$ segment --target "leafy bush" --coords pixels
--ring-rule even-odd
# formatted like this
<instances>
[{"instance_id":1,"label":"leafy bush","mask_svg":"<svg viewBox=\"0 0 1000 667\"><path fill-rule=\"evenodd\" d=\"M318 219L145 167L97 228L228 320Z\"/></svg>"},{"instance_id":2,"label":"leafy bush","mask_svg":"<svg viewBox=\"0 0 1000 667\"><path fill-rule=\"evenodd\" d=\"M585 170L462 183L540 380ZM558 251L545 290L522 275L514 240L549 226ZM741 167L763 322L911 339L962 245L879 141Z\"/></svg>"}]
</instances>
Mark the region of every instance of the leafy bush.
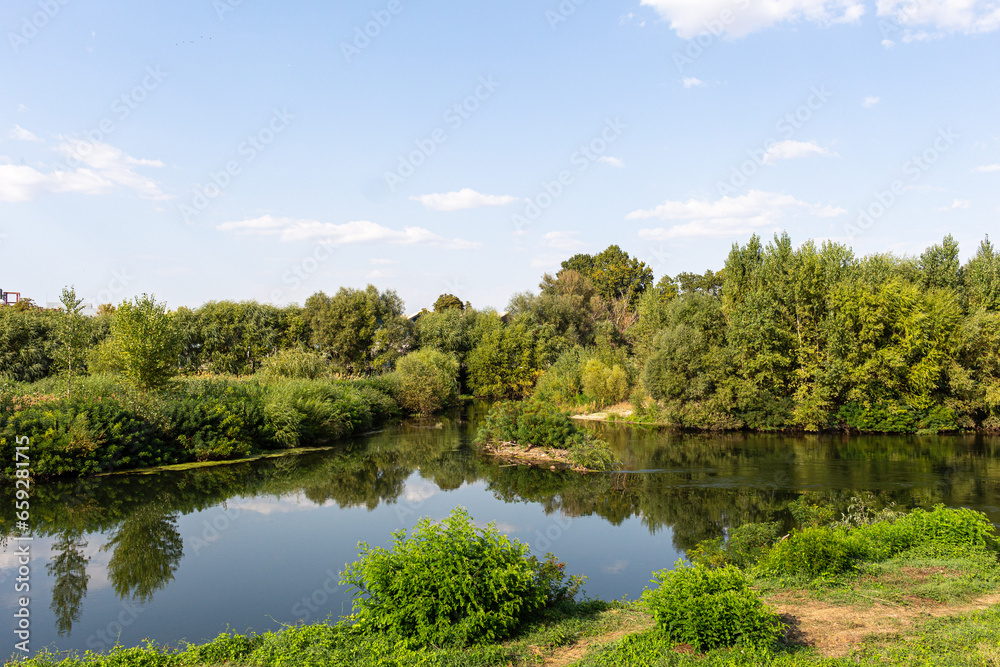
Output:
<instances>
[{"instance_id":1,"label":"leafy bush","mask_svg":"<svg viewBox=\"0 0 1000 667\"><path fill-rule=\"evenodd\" d=\"M290 378L295 379L315 379L326 378L330 376L330 364L323 355L317 352L301 349L283 349L265 359L262 363L257 375L264 379Z\"/></svg>"},{"instance_id":2,"label":"leafy bush","mask_svg":"<svg viewBox=\"0 0 1000 667\"><path fill-rule=\"evenodd\" d=\"M266 428L263 395L263 389L255 383L197 380L183 384L180 391L172 392L161 411L169 433L193 459L198 461L217 460L248 456L257 447L269 445L264 435Z\"/></svg>"},{"instance_id":3,"label":"leafy bush","mask_svg":"<svg viewBox=\"0 0 1000 667\"><path fill-rule=\"evenodd\" d=\"M397 375L396 398L401 406L412 413L423 414L431 414L454 402L458 398L459 388L458 378L459 370L459 363L453 355L429 348L408 354L397 362Z\"/></svg>"},{"instance_id":4,"label":"leafy bush","mask_svg":"<svg viewBox=\"0 0 1000 667\"><path fill-rule=\"evenodd\" d=\"M762 561L761 568L764 573L773 576L834 577L855 570L859 561L866 555L856 540L851 538L846 529L825 527L809 527L793 533L786 539L776 544Z\"/></svg>"},{"instance_id":5,"label":"leafy bush","mask_svg":"<svg viewBox=\"0 0 1000 667\"><path fill-rule=\"evenodd\" d=\"M342 573L340 584L351 586L355 593L353 620L361 632L389 634L411 645L460 645L501 640L508 637L532 615L545 607L575 595L583 579L571 576L567 583L561 567L550 560L545 566L531 555L527 545L500 534L493 523L478 531L466 510L458 508L439 524L423 518L408 537L405 530L394 533L391 550L359 544L360 558Z\"/></svg>"},{"instance_id":6,"label":"leafy bush","mask_svg":"<svg viewBox=\"0 0 1000 667\"><path fill-rule=\"evenodd\" d=\"M12 477L14 472L16 437L29 437L32 449L32 474L38 477L91 474L125 468L161 465L183 460L183 452L165 439L161 429L111 396L96 401L78 395L70 399L65 398L41 397L33 399L21 396L6 400L7 405L0 411L0 453L4 461L3 474Z\"/></svg>"},{"instance_id":7,"label":"leafy bush","mask_svg":"<svg viewBox=\"0 0 1000 667\"><path fill-rule=\"evenodd\" d=\"M584 391L582 376L582 371L586 357L586 353L582 347L577 346L562 353L552 365L542 374L537 383L533 397L539 400L564 405L571 405L579 402Z\"/></svg>"},{"instance_id":8,"label":"leafy bush","mask_svg":"<svg viewBox=\"0 0 1000 667\"><path fill-rule=\"evenodd\" d=\"M628 378L624 369L618 365L609 366L605 364L598 358L591 358L583 368L582 379L585 394L595 399L600 406L614 404L622 401L627 396L629 387Z\"/></svg>"},{"instance_id":9,"label":"leafy bush","mask_svg":"<svg viewBox=\"0 0 1000 667\"><path fill-rule=\"evenodd\" d=\"M369 393L360 391L345 382L332 382L317 380L287 380L268 385L264 410L268 423L268 435L284 447L295 447L305 444L321 444L371 427L376 419L372 404L365 395ZM376 404L375 408L384 409Z\"/></svg>"},{"instance_id":10,"label":"leafy bush","mask_svg":"<svg viewBox=\"0 0 1000 667\"><path fill-rule=\"evenodd\" d=\"M688 567L679 560L675 568L654 573L653 581L659 587L645 593L646 602L653 613L658 627L671 642L689 644L698 652L739 645L765 647L774 643L782 635L782 626L776 614L767 607L750 587L749 578L737 568L730 566L714 569L699 565Z\"/></svg>"},{"instance_id":11,"label":"leafy bush","mask_svg":"<svg viewBox=\"0 0 1000 667\"><path fill-rule=\"evenodd\" d=\"M727 542L723 543L721 538L703 541L688 553L688 557L694 562L713 567L732 565L742 568L750 566L777 541L781 526L776 522L768 523L748 523L733 529Z\"/></svg>"},{"instance_id":12,"label":"leafy bush","mask_svg":"<svg viewBox=\"0 0 1000 667\"><path fill-rule=\"evenodd\" d=\"M592 470L612 470L619 464L616 458L605 442L580 429L568 415L550 404L535 400L519 402L501 402L492 406L477 434L476 443L497 442L508 442L526 446L531 446L568 451L570 462Z\"/></svg>"}]
</instances>

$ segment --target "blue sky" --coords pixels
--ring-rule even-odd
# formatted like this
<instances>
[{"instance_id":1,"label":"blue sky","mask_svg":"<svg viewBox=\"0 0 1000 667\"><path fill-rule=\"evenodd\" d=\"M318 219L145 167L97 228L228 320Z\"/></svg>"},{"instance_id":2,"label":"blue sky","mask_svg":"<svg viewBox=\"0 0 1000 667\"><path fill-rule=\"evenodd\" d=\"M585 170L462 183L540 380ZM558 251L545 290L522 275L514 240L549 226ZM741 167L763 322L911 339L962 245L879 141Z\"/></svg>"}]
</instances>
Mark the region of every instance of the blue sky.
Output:
<instances>
[{"instance_id":1,"label":"blue sky","mask_svg":"<svg viewBox=\"0 0 1000 667\"><path fill-rule=\"evenodd\" d=\"M397 290L411 312L431 304L442 291L501 310L513 292L532 289L566 257L616 243L663 275L720 268L732 243L786 229L797 245L809 239L846 241L860 254L887 251L913 255L952 232L968 257L1000 217L1000 2L977 0L578 0L489 3L383 0L343 3L188 0L160 3L7 0L0 15L0 287L44 302L72 283L88 302L116 302L146 291L176 307L219 298L301 303L314 291L369 284Z\"/></svg>"}]
</instances>

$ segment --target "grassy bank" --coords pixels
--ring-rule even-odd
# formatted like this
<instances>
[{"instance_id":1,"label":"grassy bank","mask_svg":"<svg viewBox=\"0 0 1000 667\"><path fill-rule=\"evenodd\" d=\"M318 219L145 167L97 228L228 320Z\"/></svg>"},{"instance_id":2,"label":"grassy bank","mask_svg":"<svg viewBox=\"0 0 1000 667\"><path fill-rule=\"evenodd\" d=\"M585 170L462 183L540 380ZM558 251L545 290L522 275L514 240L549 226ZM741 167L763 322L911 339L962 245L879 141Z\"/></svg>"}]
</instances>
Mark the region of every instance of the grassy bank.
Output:
<instances>
[{"instance_id":1,"label":"grassy bank","mask_svg":"<svg viewBox=\"0 0 1000 667\"><path fill-rule=\"evenodd\" d=\"M726 543L708 542L692 553L695 563L656 573L650 590L636 602L573 599L580 579L566 576L552 557L540 562L491 527L478 531L467 514L459 510L442 523L421 522L412 535L395 534L391 550L361 548L361 559L342 573L342 582L360 591L354 615L336 622L289 627L261 634L224 634L203 645L120 647L109 653L62 656L45 652L18 664L27 666L172 667L322 665L476 665L685 666L994 665L1000 660L1000 569L992 527L981 513L943 508L905 513L857 505L836 521L827 507L797 505L795 529L781 537L771 524L750 524L736 529ZM441 578L442 570L455 570L454 576ZM421 585L397 586L403 580Z\"/></svg>"},{"instance_id":2,"label":"grassy bank","mask_svg":"<svg viewBox=\"0 0 1000 667\"><path fill-rule=\"evenodd\" d=\"M389 381L381 377L366 380L248 379L220 376L180 379L160 391L139 391L111 376L92 376L75 379L71 397L62 381L54 378L31 384L6 384L0 388L0 456L5 460L0 475L14 476L14 450L18 438L31 440L32 475L36 477L93 474L148 467L243 458L263 452L306 446L321 446L361 432L402 414Z\"/></svg>"}]
</instances>

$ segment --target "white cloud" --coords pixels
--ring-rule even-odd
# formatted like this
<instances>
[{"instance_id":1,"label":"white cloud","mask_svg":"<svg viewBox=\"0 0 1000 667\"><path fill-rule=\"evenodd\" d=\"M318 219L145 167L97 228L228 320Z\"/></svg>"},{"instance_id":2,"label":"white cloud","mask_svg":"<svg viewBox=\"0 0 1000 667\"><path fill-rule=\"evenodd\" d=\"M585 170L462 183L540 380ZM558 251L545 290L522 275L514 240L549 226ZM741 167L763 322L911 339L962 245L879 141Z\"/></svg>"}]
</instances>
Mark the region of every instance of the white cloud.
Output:
<instances>
[{"instance_id":1,"label":"white cloud","mask_svg":"<svg viewBox=\"0 0 1000 667\"><path fill-rule=\"evenodd\" d=\"M551 248L567 251L575 251L585 246L583 242L575 238L580 232L572 231L553 231L546 233L543 237L544 245Z\"/></svg>"},{"instance_id":2,"label":"white cloud","mask_svg":"<svg viewBox=\"0 0 1000 667\"><path fill-rule=\"evenodd\" d=\"M1000 163L996 164L984 165L972 169L972 173L985 173L1000 172Z\"/></svg>"},{"instance_id":3,"label":"white cloud","mask_svg":"<svg viewBox=\"0 0 1000 667\"><path fill-rule=\"evenodd\" d=\"M401 230L394 230L370 221L355 221L339 224L289 218L278 218L268 214L259 218L221 223L217 229L243 235L278 235L283 242L315 240L336 245L344 245L362 243L386 243L396 245L417 245L443 247L450 249L466 249L479 248L481 244L458 239L448 240L421 227L406 227Z\"/></svg>"},{"instance_id":4,"label":"white cloud","mask_svg":"<svg viewBox=\"0 0 1000 667\"><path fill-rule=\"evenodd\" d=\"M765 164L773 164L779 161L784 160L807 157L811 155L831 155L830 151L812 142L803 142L791 140L785 140L772 145L767 151L763 160Z\"/></svg>"},{"instance_id":5,"label":"white cloud","mask_svg":"<svg viewBox=\"0 0 1000 667\"><path fill-rule=\"evenodd\" d=\"M119 149L105 143L92 142L75 139L64 139L59 148L68 161L80 162L93 170L103 178L113 183L135 191L143 198L158 200L170 199L170 196L163 193L155 181L136 172L135 168L142 167L162 168L164 164L158 160L140 159L131 157Z\"/></svg>"},{"instance_id":6,"label":"white cloud","mask_svg":"<svg viewBox=\"0 0 1000 667\"><path fill-rule=\"evenodd\" d=\"M863 99L862 103L863 107L868 108L872 107L880 103L880 97L876 96L868 96Z\"/></svg>"},{"instance_id":7,"label":"white cloud","mask_svg":"<svg viewBox=\"0 0 1000 667\"><path fill-rule=\"evenodd\" d=\"M382 258L373 258L369 261L373 265L396 265L400 262L397 260Z\"/></svg>"},{"instance_id":8,"label":"white cloud","mask_svg":"<svg viewBox=\"0 0 1000 667\"><path fill-rule=\"evenodd\" d=\"M831 218L846 214L847 210L837 207L808 204L789 195L752 190L746 194L738 197L725 197L715 202L691 199L686 202L668 200L654 209L633 211L625 217L629 220L634 220L655 218L663 220L688 221L669 228L640 229L639 237L650 240L666 240L678 238L703 236L714 237L728 237L746 234L764 228L777 228L778 223L789 215L805 211L817 217Z\"/></svg>"},{"instance_id":9,"label":"white cloud","mask_svg":"<svg viewBox=\"0 0 1000 667\"><path fill-rule=\"evenodd\" d=\"M502 206L519 201L518 197L508 196L486 195L469 188L465 188L459 191L444 193L436 193L410 197L412 200L421 202L428 209L440 211L454 211L491 206Z\"/></svg>"},{"instance_id":10,"label":"white cloud","mask_svg":"<svg viewBox=\"0 0 1000 667\"><path fill-rule=\"evenodd\" d=\"M619 158L614 157L605 155L598 158L598 162L610 165L610 166L618 168L623 168L625 165L623 160Z\"/></svg>"},{"instance_id":11,"label":"white cloud","mask_svg":"<svg viewBox=\"0 0 1000 667\"><path fill-rule=\"evenodd\" d=\"M43 140L36 136L35 134L19 125L15 125L8 134L9 138L17 140L43 143Z\"/></svg>"},{"instance_id":12,"label":"white cloud","mask_svg":"<svg viewBox=\"0 0 1000 667\"><path fill-rule=\"evenodd\" d=\"M681 38L690 39L700 35L717 33L723 30L729 37L739 37L784 22L808 21L824 25L858 21L865 12L865 4L856 0L641 0L641 5L653 7L662 16L670 22L671 27Z\"/></svg>"},{"instance_id":13,"label":"white cloud","mask_svg":"<svg viewBox=\"0 0 1000 667\"><path fill-rule=\"evenodd\" d=\"M688 89L696 87L705 87L707 84L703 81L695 77L685 76L682 79L683 88Z\"/></svg>"},{"instance_id":14,"label":"white cloud","mask_svg":"<svg viewBox=\"0 0 1000 667\"><path fill-rule=\"evenodd\" d=\"M139 167L162 167L163 163L155 160L135 159L111 145L64 138L58 149L64 156L64 164L55 165L51 171L43 171L24 165L0 164L0 201L15 202L31 201L45 193L62 193L69 192L92 195L104 195L113 193L119 186L135 191L140 197L156 200L170 199L169 195L163 193L156 181L138 173L135 169Z\"/></svg>"},{"instance_id":15,"label":"white cloud","mask_svg":"<svg viewBox=\"0 0 1000 667\"><path fill-rule=\"evenodd\" d=\"M531 268L538 269L545 269L559 267L562 261L563 261L567 258L563 255L550 255L546 254L533 257L530 261Z\"/></svg>"},{"instance_id":16,"label":"white cloud","mask_svg":"<svg viewBox=\"0 0 1000 667\"><path fill-rule=\"evenodd\" d=\"M905 42L922 41L953 33L976 34L991 32L1000 28L1000 3L993 0L877 0L877 15L895 22L904 29L902 40Z\"/></svg>"},{"instance_id":17,"label":"white cloud","mask_svg":"<svg viewBox=\"0 0 1000 667\"><path fill-rule=\"evenodd\" d=\"M937 208L938 211L946 211L958 209L967 209L971 207L971 200L962 200L955 198L951 205Z\"/></svg>"}]
</instances>

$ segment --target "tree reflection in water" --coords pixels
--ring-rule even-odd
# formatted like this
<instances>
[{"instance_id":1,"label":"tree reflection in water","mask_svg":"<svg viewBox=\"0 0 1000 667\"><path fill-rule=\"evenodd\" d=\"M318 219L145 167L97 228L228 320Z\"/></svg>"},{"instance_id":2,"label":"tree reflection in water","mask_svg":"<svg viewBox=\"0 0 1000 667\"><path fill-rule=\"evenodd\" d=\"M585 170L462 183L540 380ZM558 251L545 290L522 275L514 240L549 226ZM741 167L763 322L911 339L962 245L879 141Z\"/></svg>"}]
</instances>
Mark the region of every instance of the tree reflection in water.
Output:
<instances>
[{"instance_id":1,"label":"tree reflection in water","mask_svg":"<svg viewBox=\"0 0 1000 667\"><path fill-rule=\"evenodd\" d=\"M177 529L178 514L163 510L159 504L151 504L135 509L114 532L102 550L113 552L108 564L108 577L115 591L122 599L131 598L142 603L152 600L153 593L163 588L171 581L183 555L183 541Z\"/></svg>"},{"instance_id":2,"label":"tree reflection in water","mask_svg":"<svg viewBox=\"0 0 1000 667\"><path fill-rule=\"evenodd\" d=\"M81 539L80 534L72 530L63 531L52 547L54 554L51 561L45 568L53 580L51 609L55 616L58 636L70 636L73 623L80 621L82 602L87 593L87 585L90 577L86 572L86 566L90 559L84 553L88 543Z\"/></svg>"}]
</instances>

